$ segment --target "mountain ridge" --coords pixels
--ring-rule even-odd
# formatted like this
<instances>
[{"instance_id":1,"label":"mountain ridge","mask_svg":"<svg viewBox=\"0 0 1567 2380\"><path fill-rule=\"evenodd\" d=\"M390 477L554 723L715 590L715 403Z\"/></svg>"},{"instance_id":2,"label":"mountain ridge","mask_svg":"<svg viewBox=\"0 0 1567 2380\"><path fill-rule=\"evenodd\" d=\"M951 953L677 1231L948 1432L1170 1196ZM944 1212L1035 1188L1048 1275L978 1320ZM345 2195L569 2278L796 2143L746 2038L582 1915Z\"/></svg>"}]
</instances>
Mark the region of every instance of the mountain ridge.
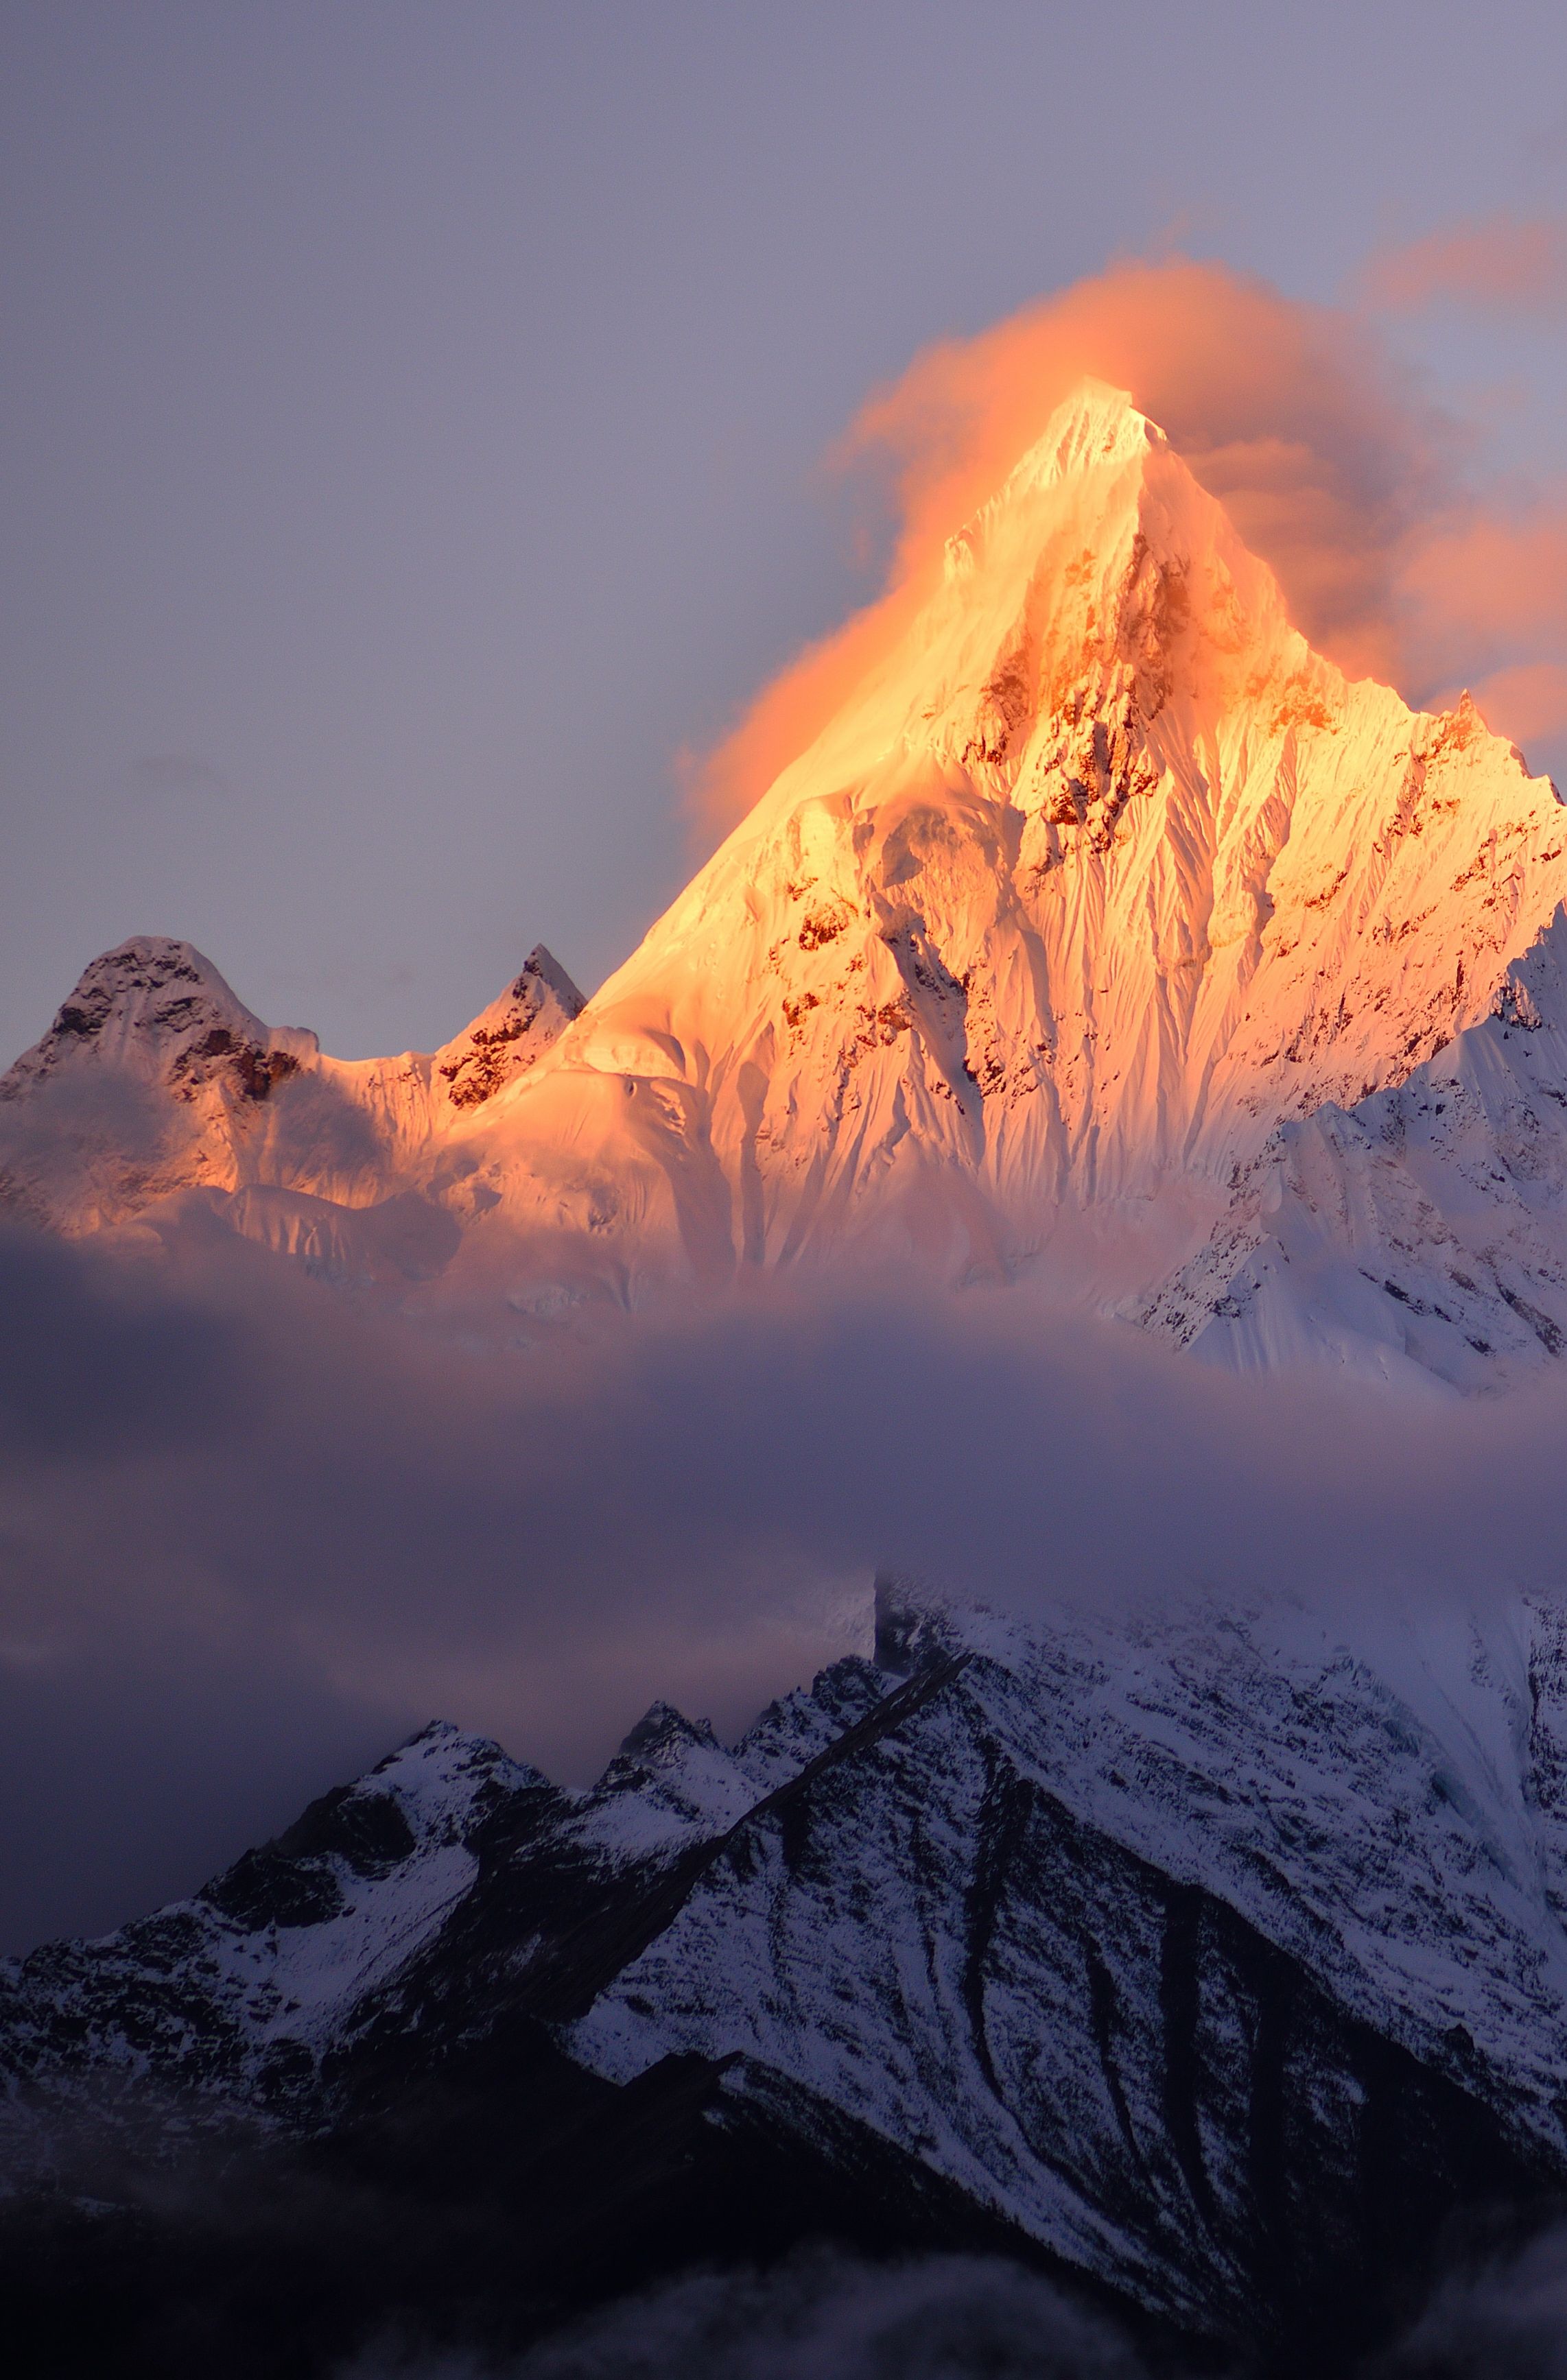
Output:
<instances>
[{"instance_id":1,"label":"mountain ridge","mask_svg":"<svg viewBox=\"0 0 1567 2380\"><path fill-rule=\"evenodd\" d=\"M1549 1109L1567 1079L1479 1091L1478 1132L1503 1165L1530 1140L1539 1163L1498 1232L1472 1245L1468 1174L1433 1163L1403 1205L1432 1215L1430 1260L1472 1280L1367 1301L1364 1279L1398 1280L1392 1222L1350 1223L1349 1148L1416 1078L1525 1003L1559 1040L1555 926L1567 887L1567 824L1558 795L1464 702L1440 718L1410 711L1390 687L1348 680L1292 626L1277 583L1159 431L1119 392L1087 383L949 545L942 584L912 625L589 1002L547 962L434 1058L341 1064L306 1050L275 1098L244 1184L196 1161L149 1170L112 1118L102 1165L81 1163L74 1121L53 1129L34 1051L0 1082L0 1177L22 1208L67 1231L135 1220L182 1190L246 1196L226 1220L352 1279L359 1230L296 1200L352 1211L418 1201L421 1310L537 1316L729 1282L747 1270L900 1261L953 1280L1034 1278L1065 1299L1144 1321L1221 1363L1316 1361L1406 1384L1488 1390L1552 1360L1567 1322L1567 1153ZM1318 1136L1341 1220L1306 1290L1289 1245L1323 1230L1290 1154L1312 1119L1354 1118ZM1259 1220L1276 1195L1296 1218L1281 1238ZM77 1090L91 1091L80 1048L70 1048Z\"/></svg>"},{"instance_id":2,"label":"mountain ridge","mask_svg":"<svg viewBox=\"0 0 1567 2380\"><path fill-rule=\"evenodd\" d=\"M16 2204L87 2191L111 2225L115 2204L178 2204L181 2173L258 2156L298 2191L322 2155L365 2180L391 2157L438 2239L445 2190L507 2196L526 2142L531 2214L488 2278L525 2325L560 2318L552 2256L599 2297L634 2274L881 2225L878 2247L997 2245L1164 2332L1168 2345L1252 2352L1270 2373L1341 2368L1402 2314L1456 2216L1545 2208L1567 2181L1567 2111L1559 2082L1567 2026L1567 1619L1556 1602L1336 1621L1292 1607L1065 1609L1017 1619L882 1585L874 1660L851 1656L769 1709L734 1747L657 1705L591 1789L562 1789L485 1741L436 1723L193 1897L92 1945L55 1945L0 1966L0 2109ZM635 2141L651 2196L631 2203L622 2160Z\"/></svg>"}]
</instances>

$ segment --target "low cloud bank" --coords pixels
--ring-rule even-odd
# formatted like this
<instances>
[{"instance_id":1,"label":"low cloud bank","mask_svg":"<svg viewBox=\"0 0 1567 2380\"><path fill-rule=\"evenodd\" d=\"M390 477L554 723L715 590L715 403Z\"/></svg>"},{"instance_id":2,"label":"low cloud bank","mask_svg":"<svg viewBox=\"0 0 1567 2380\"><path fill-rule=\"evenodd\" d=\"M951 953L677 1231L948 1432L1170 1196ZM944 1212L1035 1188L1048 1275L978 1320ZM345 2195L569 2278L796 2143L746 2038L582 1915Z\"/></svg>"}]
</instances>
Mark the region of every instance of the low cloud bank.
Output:
<instances>
[{"instance_id":1,"label":"low cloud bank","mask_svg":"<svg viewBox=\"0 0 1567 2380\"><path fill-rule=\"evenodd\" d=\"M951 2256L880 2266L842 2255L802 2256L769 2273L700 2274L629 2300L567 2329L518 2361L502 2362L374 2348L344 2370L339 2380L1148 2380L1151 2366L1121 2331L1036 2275L1000 2260ZM1359 2367L1356 2380L1567 2380L1567 2227L1554 2227L1510 2254L1465 2269L1438 2288L1421 2318L1393 2348Z\"/></svg>"},{"instance_id":2,"label":"low cloud bank","mask_svg":"<svg viewBox=\"0 0 1567 2380\"><path fill-rule=\"evenodd\" d=\"M0 1239L0 1297L13 1324L0 1358L0 1770L11 1821L0 1937L15 1948L52 1932L103 1927L197 1881L433 1715L483 1730L555 1775L589 1777L655 1694L736 1730L768 1697L867 1639L870 1579L879 1567L1011 1608L1207 1587L1221 1595L1469 1597L1562 1577L1560 1472L1567 1383L1487 1404L1404 1404L1323 1379L1246 1381L1203 1370L1134 1332L1053 1312L1026 1293L771 1282L721 1305L619 1319L502 1358L427 1341L235 1241L138 1267L17 1232Z\"/></svg>"},{"instance_id":3,"label":"low cloud bank","mask_svg":"<svg viewBox=\"0 0 1567 2380\"><path fill-rule=\"evenodd\" d=\"M1567 2224L1546 2228L1521 2247L1461 2269L1439 2286L1413 2330L1367 2380L1567 2380Z\"/></svg>"},{"instance_id":4,"label":"low cloud bank","mask_svg":"<svg viewBox=\"0 0 1567 2380\"><path fill-rule=\"evenodd\" d=\"M883 2267L835 2255L806 2256L769 2274L700 2274L648 2293L583 2322L503 2370L506 2380L1146 2380L1147 2366L1113 2330L1037 2276L1000 2260L944 2256ZM460 2357L405 2360L383 2349L354 2363L341 2380L502 2380L498 2367Z\"/></svg>"}]
</instances>

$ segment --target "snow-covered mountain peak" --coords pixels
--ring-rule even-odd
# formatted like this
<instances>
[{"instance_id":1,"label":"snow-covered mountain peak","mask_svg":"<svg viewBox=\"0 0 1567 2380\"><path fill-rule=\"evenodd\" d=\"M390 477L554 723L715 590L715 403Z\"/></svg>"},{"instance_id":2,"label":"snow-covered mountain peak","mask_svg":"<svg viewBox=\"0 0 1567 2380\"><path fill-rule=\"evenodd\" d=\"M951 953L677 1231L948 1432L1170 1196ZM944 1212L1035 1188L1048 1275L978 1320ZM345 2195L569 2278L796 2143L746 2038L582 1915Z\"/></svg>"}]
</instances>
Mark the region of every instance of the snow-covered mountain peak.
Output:
<instances>
[{"instance_id":1,"label":"snow-covered mountain peak","mask_svg":"<svg viewBox=\"0 0 1567 2380\"><path fill-rule=\"evenodd\" d=\"M1102 696L1119 671L1146 722L1177 690L1222 700L1240 683L1260 684L1307 663L1309 651L1292 628L1272 571L1245 549L1219 503L1205 492L1163 433L1119 391L1087 381L1063 404L992 497L947 544L943 589L909 638L909 656L927 676L931 649L950 644L954 625L968 655L988 644L992 659L991 714L979 747L995 744L1000 724L1012 749L1040 711Z\"/></svg>"},{"instance_id":2,"label":"snow-covered mountain peak","mask_svg":"<svg viewBox=\"0 0 1567 2380\"><path fill-rule=\"evenodd\" d=\"M0 1097L14 1098L82 1057L149 1079L167 1080L180 1097L192 1099L208 1084L226 1076L236 1096L258 1099L318 1049L316 1036L300 1028L269 1028L241 1002L212 962L189 943L160 936L134 937L91 962L42 1039L0 1081Z\"/></svg>"},{"instance_id":3,"label":"snow-covered mountain peak","mask_svg":"<svg viewBox=\"0 0 1567 2380\"><path fill-rule=\"evenodd\" d=\"M706 1277L865 1240L964 1273L1054 1265L1079 1293L1122 1300L1138 1280L1161 1281L1222 1221L1236 1181L1280 1123L1392 1087L1490 1011L1510 971L1547 929L1567 888L1561 805L1468 705L1441 719L1410 711L1390 687L1349 681L1292 626L1278 581L1169 443L1118 391L1080 390L952 545L947 576L919 616L592 1002L496 1128L496 1184L531 1175L558 1208L559 1171L532 1153L568 1131L597 1232L633 1214Z\"/></svg>"},{"instance_id":4,"label":"snow-covered mountain peak","mask_svg":"<svg viewBox=\"0 0 1567 2380\"><path fill-rule=\"evenodd\" d=\"M1086 377L1057 409L1039 439L1014 468L1014 480L1030 478L1043 481L1104 468L1107 464L1143 459L1148 449L1165 450L1169 443L1164 431L1136 407L1129 393L1090 376Z\"/></svg>"},{"instance_id":5,"label":"snow-covered mountain peak","mask_svg":"<svg viewBox=\"0 0 1567 2380\"><path fill-rule=\"evenodd\" d=\"M548 949L541 943L530 953L516 978L456 1037L433 1055L431 1084L456 1111L469 1111L482 1105L528 1071L585 1007L584 996Z\"/></svg>"},{"instance_id":6,"label":"snow-covered mountain peak","mask_svg":"<svg viewBox=\"0 0 1567 2380\"><path fill-rule=\"evenodd\" d=\"M633 1759L651 1766L664 1765L680 1758L692 1746L709 1747L715 1740L709 1722L693 1722L676 1707L659 1698L627 1733L619 1748L618 1757Z\"/></svg>"},{"instance_id":7,"label":"snow-covered mountain peak","mask_svg":"<svg viewBox=\"0 0 1567 2380\"><path fill-rule=\"evenodd\" d=\"M212 2170L212 2147L324 2148L404 2187L453 2172L467 2201L493 2171L506 2191L503 2239L547 2281L575 2193L623 2282L645 2195L682 2266L701 2253L747 2196L773 2222L785 2204L820 2237L837 2205L884 2197L892 2245L964 2243L976 2220L1194 2336L1236 2347L1291 2345L1359 2292L1357 2345L1463 2213L1557 2201L1567 2168L1567 1616L1554 1600L1314 1613L1293 1604L985 1611L882 1589L882 1668L846 1658L771 1708L729 1750L655 1705L653 1730L685 1738L675 1763L621 1757L590 1792L565 1792L481 1740L432 1727L185 1900L91 1944L54 1943L0 1967L0 2142L12 2188L155 2198L143 2177ZM1267 2371L1361 2369L1357 2355L1262 2356ZM733 2148L757 2120L784 2155L752 2165ZM516 2176L537 2143L545 2161L529 2219ZM672 2196L718 2142L707 2196Z\"/></svg>"},{"instance_id":8,"label":"snow-covered mountain peak","mask_svg":"<svg viewBox=\"0 0 1567 2380\"><path fill-rule=\"evenodd\" d=\"M76 1234L116 1226L197 1190L240 1229L339 1277L419 1279L442 1267L456 1244L453 1225L421 1197L436 1137L471 1119L531 1068L583 1008L583 997L552 953L537 945L512 983L441 1050L353 1062L324 1056L312 1030L267 1026L238 999L213 965L188 942L138 936L91 962L44 1037L0 1078L0 1207ZM392 1237L349 1219L388 1208Z\"/></svg>"},{"instance_id":9,"label":"snow-covered mountain peak","mask_svg":"<svg viewBox=\"0 0 1567 2380\"><path fill-rule=\"evenodd\" d=\"M1087 378L1052 415L1043 430L967 524L947 540L944 576L949 581L971 576L976 552L1006 523L1029 515L1042 499L1072 481L1089 505L1109 513L1134 501L1142 468L1151 452L1168 450L1165 434L1134 406L1128 393Z\"/></svg>"},{"instance_id":10,"label":"snow-covered mountain peak","mask_svg":"<svg viewBox=\"0 0 1567 2380\"><path fill-rule=\"evenodd\" d=\"M498 1779L509 1789L538 1780L538 1773L516 1761L492 1739L462 1730L451 1721L436 1720L425 1725L346 1790L349 1795L394 1793L419 1833L427 1832L431 1824L449 1825L454 1808L467 1815L476 1799Z\"/></svg>"},{"instance_id":11,"label":"snow-covered mountain peak","mask_svg":"<svg viewBox=\"0 0 1567 2380\"><path fill-rule=\"evenodd\" d=\"M1435 718L1314 653L1290 620L1279 582L1162 432L1119 390L1085 382L956 536L926 606L589 1002L541 947L496 1002L434 1054L344 1063L261 1025L185 945L133 943L96 964L49 1036L0 1085L0 1195L43 1221L90 1231L198 1190L238 1228L340 1279L443 1284L430 1295L538 1324L599 1297L634 1305L652 1287L868 1251L962 1278L1032 1273L1234 1361L1329 1360L1386 1376L1411 1363L1467 1388L1567 1349L1567 1151L1549 1101L1567 1111L1567 1014L1544 942L1567 892L1567 827L1558 795L1465 702ZM1476 1032L1462 1108L1433 1080L1419 1092L1443 1127L1416 1162L1391 1150L1406 1086ZM1477 1183L1488 1213L1503 1196L1512 1256L1470 1241Z\"/></svg>"},{"instance_id":12,"label":"snow-covered mountain peak","mask_svg":"<svg viewBox=\"0 0 1567 2380\"><path fill-rule=\"evenodd\" d=\"M0 1206L76 1232L113 1227L167 1193L235 1180L237 1147L264 1142L273 1108L281 1091L320 1064L318 1039L309 1029L268 1027L239 1000L211 961L188 942L147 935L131 939L91 963L43 1038L0 1078Z\"/></svg>"}]
</instances>

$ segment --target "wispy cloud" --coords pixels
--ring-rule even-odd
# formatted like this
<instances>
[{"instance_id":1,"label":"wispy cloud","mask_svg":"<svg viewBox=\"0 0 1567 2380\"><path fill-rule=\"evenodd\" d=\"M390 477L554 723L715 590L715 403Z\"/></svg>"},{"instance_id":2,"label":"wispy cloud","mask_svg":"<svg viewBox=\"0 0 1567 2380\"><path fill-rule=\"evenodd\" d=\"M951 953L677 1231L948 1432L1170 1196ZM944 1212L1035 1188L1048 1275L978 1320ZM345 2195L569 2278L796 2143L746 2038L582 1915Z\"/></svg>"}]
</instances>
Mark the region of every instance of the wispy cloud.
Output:
<instances>
[{"instance_id":1,"label":"wispy cloud","mask_svg":"<svg viewBox=\"0 0 1567 2380\"><path fill-rule=\"evenodd\" d=\"M1438 305L1455 305L1487 313L1559 313L1567 308L1567 226L1553 218L1496 214L1482 220L1448 225L1410 242L1384 247L1374 253L1359 279L1363 302L1391 313L1415 313Z\"/></svg>"},{"instance_id":2,"label":"wispy cloud","mask_svg":"<svg viewBox=\"0 0 1567 2380\"><path fill-rule=\"evenodd\" d=\"M795 2258L770 2271L703 2272L645 2293L578 2323L504 2370L504 2380L881 2380L894 2373L900 2380L1144 2380L1148 2366L1114 2327L1035 2273L998 2259L946 2255L883 2265L820 2252ZM498 2380L492 2362L374 2350L344 2369L341 2380Z\"/></svg>"},{"instance_id":3,"label":"wispy cloud","mask_svg":"<svg viewBox=\"0 0 1567 2380\"><path fill-rule=\"evenodd\" d=\"M1476 441L1471 425L1443 414L1393 354L1377 313L1452 298L1515 310L1559 305L1567 269L1567 236L1554 223L1503 220L1446 231L1376 261L1357 304L1311 306L1221 265L1178 257L1119 263L967 339L939 342L866 403L834 456L838 469L874 473L889 485L900 525L881 597L801 654L764 689L706 762L684 770L689 800L710 830L732 824L817 735L859 678L893 648L938 582L944 541L996 488L1072 386L1087 373L1122 387L1158 422L1280 578L1296 625L1353 675L1379 675L1419 703L1483 683L1492 725L1518 740L1567 738L1567 713L1539 665L1559 661L1567 491L1486 490L1472 480ZM1486 552L1509 556L1500 575L1477 570Z\"/></svg>"},{"instance_id":4,"label":"wispy cloud","mask_svg":"<svg viewBox=\"0 0 1567 2380\"><path fill-rule=\"evenodd\" d=\"M515 2362L381 2345L344 2366L336 2380L1142 2380L1150 2367L1118 2327L1035 2273L998 2259L939 2255L884 2265L820 2252L796 2257L769 2271L701 2272L632 2297L573 2325ZM1552 2226L1524 2245L1478 2262L1452 2260L1425 2312L1400 2341L1354 2368L1359 2380L1567 2380L1567 2230Z\"/></svg>"}]
</instances>

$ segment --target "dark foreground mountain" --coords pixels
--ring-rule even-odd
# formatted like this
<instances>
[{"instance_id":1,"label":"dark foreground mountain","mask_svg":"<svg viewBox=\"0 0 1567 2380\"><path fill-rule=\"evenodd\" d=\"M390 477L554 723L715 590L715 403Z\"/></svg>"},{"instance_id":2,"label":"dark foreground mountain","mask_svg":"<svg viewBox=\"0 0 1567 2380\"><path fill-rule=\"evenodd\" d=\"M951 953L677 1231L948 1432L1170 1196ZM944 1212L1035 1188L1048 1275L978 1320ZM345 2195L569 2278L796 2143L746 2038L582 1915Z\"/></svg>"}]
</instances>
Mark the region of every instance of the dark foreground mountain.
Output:
<instances>
[{"instance_id":1,"label":"dark foreground mountain","mask_svg":"<svg viewBox=\"0 0 1567 2380\"><path fill-rule=\"evenodd\" d=\"M856 2255L986 2254L1046 2276L1085 2323L1111 2321L1153 2365L1319 2374L1345 2369L1408 2322L1466 2235L1538 2217L1567 2190L1567 1615L1549 1605L1336 1629L1299 1609L1009 1621L881 1593L875 1660L845 1659L770 1710L734 1749L659 1705L589 1792L563 1791L490 1744L437 1724L185 1901L95 1943L51 1945L0 1972L7 2190L0 2237L7 2324L28 2372L330 2373L379 2337L518 2351L582 2311L692 2267L762 2265L824 2243Z\"/></svg>"}]
</instances>

